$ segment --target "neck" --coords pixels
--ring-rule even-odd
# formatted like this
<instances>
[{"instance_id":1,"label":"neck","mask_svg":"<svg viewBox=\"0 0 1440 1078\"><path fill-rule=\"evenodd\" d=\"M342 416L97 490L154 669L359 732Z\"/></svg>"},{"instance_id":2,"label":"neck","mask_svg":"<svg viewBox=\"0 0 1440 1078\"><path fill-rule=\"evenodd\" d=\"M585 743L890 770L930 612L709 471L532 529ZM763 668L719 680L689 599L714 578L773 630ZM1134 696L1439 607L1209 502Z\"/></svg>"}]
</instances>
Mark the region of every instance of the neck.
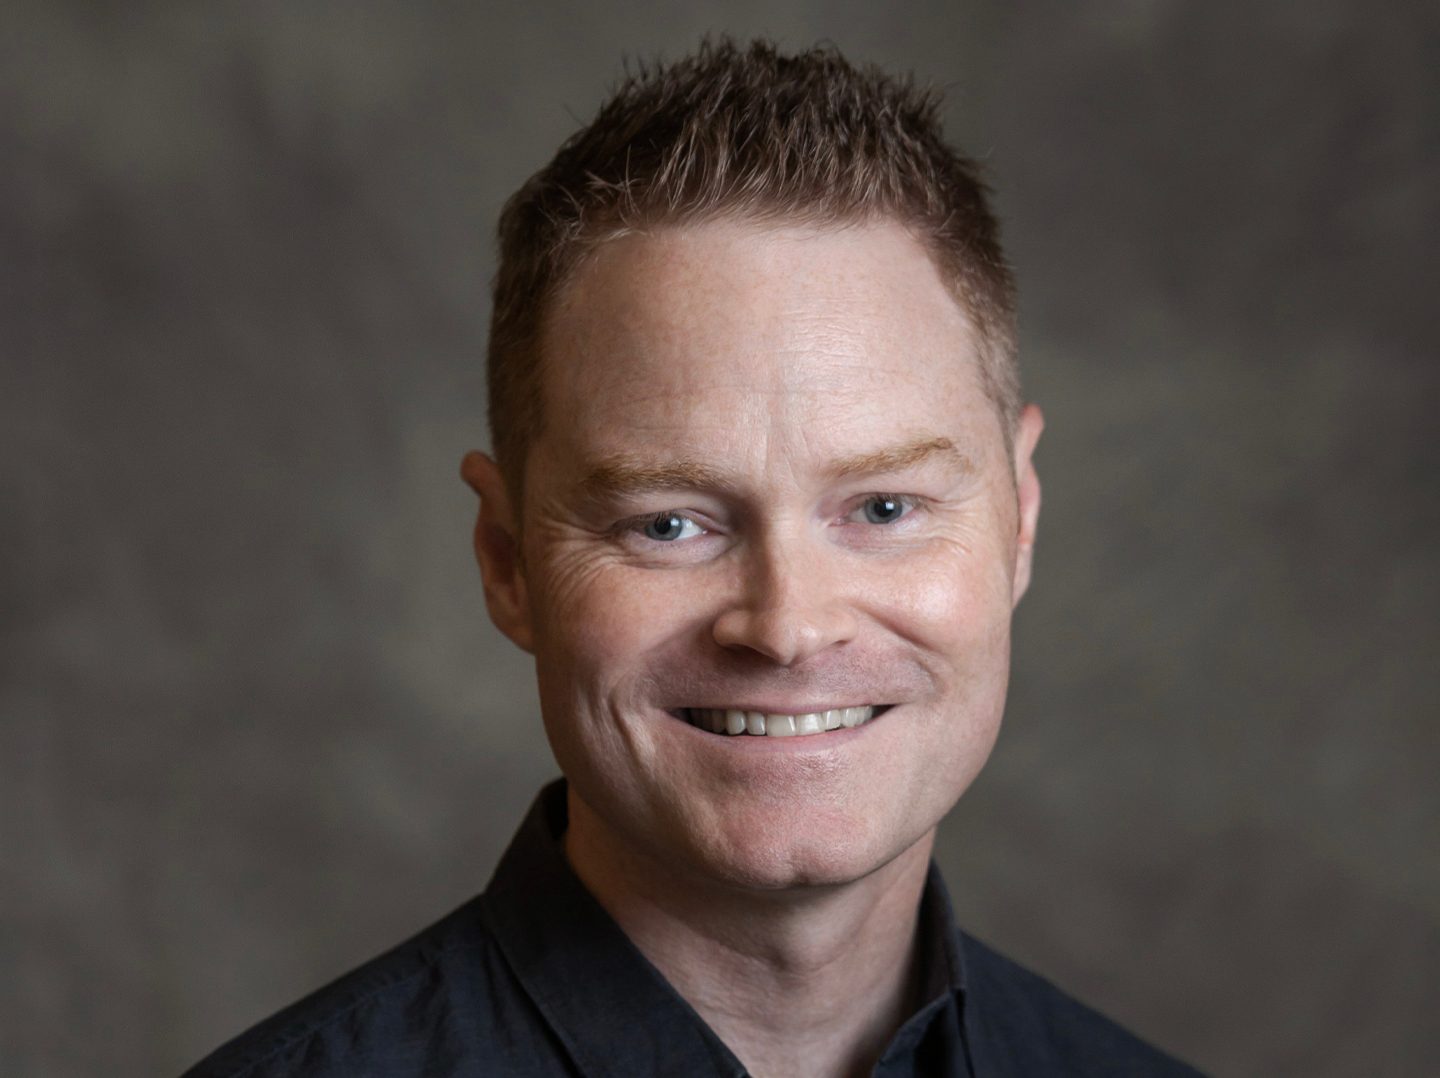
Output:
<instances>
[{"instance_id":1,"label":"neck","mask_svg":"<svg viewBox=\"0 0 1440 1078\"><path fill-rule=\"evenodd\" d=\"M868 876L848 884L763 891L725 885L676 870L619 841L571 790L565 852L580 879L636 945L755 1076L809 1074L831 1076L867 1075L897 1027L920 1005L915 928L934 832Z\"/></svg>"}]
</instances>

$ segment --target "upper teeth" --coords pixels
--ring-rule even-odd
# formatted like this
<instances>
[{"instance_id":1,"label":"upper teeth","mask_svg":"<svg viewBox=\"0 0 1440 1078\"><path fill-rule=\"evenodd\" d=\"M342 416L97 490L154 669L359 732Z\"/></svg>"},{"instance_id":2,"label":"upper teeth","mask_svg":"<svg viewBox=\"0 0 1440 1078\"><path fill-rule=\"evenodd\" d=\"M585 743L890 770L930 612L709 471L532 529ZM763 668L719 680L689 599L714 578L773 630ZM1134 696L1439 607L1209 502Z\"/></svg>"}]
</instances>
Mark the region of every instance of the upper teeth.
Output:
<instances>
[{"instance_id":1,"label":"upper teeth","mask_svg":"<svg viewBox=\"0 0 1440 1078\"><path fill-rule=\"evenodd\" d=\"M857 727L873 718L875 706L858 706L801 714L773 714L733 709L693 708L684 709L682 713L691 724L714 733L732 735L745 734L778 737L811 735L844 727Z\"/></svg>"}]
</instances>

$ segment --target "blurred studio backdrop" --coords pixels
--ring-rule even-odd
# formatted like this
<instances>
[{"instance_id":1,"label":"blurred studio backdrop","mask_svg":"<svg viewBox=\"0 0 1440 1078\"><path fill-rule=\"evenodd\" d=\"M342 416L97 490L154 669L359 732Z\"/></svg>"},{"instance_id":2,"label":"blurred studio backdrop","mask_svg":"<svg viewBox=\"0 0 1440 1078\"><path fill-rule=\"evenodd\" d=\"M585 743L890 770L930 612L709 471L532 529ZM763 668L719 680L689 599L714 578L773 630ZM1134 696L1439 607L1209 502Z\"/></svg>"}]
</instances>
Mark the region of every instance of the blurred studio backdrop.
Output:
<instances>
[{"instance_id":1,"label":"blurred studio backdrop","mask_svg":"<svg viewBox=\"0 0 1440 1078\"><path fill-rule=\"evenodd\" d=\"M945 825L939 850L965 926L1162 1045L1218 1075L1433 1075L1440 1072L1440 795L1437 791L1437 239L1437 30L1434 4L1121 2L495 4L99 4L8 4L0 44L0 493L0 627L0 1072L14 1076L174 1074L231 1034L433 920L479 890L538 785L553 774L527 662L488 625L468 543L474 501L456 476L462 451L486 444L482 363L499 204L596 107L626 56L681 55L709 30L803 46L819 41L946 88L949 135L988 166L1021 284L1026 388L1050 419L1038 456L1045 492L1034 587L1020 608L1008 721L991 764Z\"/></svg>"}]
</instances>

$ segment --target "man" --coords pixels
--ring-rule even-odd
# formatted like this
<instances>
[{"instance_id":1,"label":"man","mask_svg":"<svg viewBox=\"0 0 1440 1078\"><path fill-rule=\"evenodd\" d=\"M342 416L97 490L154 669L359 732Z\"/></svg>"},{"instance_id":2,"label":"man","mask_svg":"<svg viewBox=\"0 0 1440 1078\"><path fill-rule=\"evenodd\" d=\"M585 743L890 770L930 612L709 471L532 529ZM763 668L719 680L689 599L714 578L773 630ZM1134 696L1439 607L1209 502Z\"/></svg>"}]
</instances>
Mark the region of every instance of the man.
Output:
<instances>
[{"instance_id":1,"label":"man","mask_svg":"<svg viewBox=\"0 0 1440 1078\"><path fill-rule=\"evenodd\" d=\"M1011 613L1027 585L1041 492L1032 461L1042 414L1018 402L1011 279L974 169L941 142L933 99L823 49L787 59L768 46L719 44L632 79L504 208L489 363L494 458L470 453L462 472L481 500L474 540L491 619L535 659L543 719L564 780L543 793L482 896L406 944L250 1031L191 1072L197 1075L854 1075L1167 1074L1190 1072L957 931L930 853L936 826L981 769L998 731L1007 683Z\"/></svg>"}]
</instances>

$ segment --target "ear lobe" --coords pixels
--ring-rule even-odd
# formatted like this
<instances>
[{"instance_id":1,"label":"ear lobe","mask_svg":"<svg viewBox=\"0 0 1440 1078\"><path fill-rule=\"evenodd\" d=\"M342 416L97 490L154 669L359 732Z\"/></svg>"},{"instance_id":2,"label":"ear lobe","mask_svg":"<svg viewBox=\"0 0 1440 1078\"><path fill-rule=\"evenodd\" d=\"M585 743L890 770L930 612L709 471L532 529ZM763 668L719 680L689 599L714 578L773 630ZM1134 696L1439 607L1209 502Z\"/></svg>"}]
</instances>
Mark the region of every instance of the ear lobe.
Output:
<instances>
[{"instance_id":1,"label":"ear lobe","mask_svg":"<svg viewBox=\"0 0 1440 1078\"><path fill-rule=\"evenodd\" d=\"M1034 544L1041 502L1041 487L1033 461L1033 453L1044 427L1043 413L1036 404L1028 404L1022 411L1017 428L1014 445L1016 486L1018 509L1018 524L1015 571L1013 579L1012 605L1017 604L1028 588L1031 577Z\"/></svg>"},{"instance_id":2,"label":"ear lobe","mask_svg":"<svg viewBox=\"0 0 1440 1078\"><path fill-rule=\"evenodd\" d=\"M523 562L520 550L518 520L505 483L496 463L487 455L473 451L466 454L461 463L461 476L478 496L480 502L473 536L475 556L480 569L488 613L496 627L524 651L533 652L533 636Z\"/></svg>"}]
</instances>

